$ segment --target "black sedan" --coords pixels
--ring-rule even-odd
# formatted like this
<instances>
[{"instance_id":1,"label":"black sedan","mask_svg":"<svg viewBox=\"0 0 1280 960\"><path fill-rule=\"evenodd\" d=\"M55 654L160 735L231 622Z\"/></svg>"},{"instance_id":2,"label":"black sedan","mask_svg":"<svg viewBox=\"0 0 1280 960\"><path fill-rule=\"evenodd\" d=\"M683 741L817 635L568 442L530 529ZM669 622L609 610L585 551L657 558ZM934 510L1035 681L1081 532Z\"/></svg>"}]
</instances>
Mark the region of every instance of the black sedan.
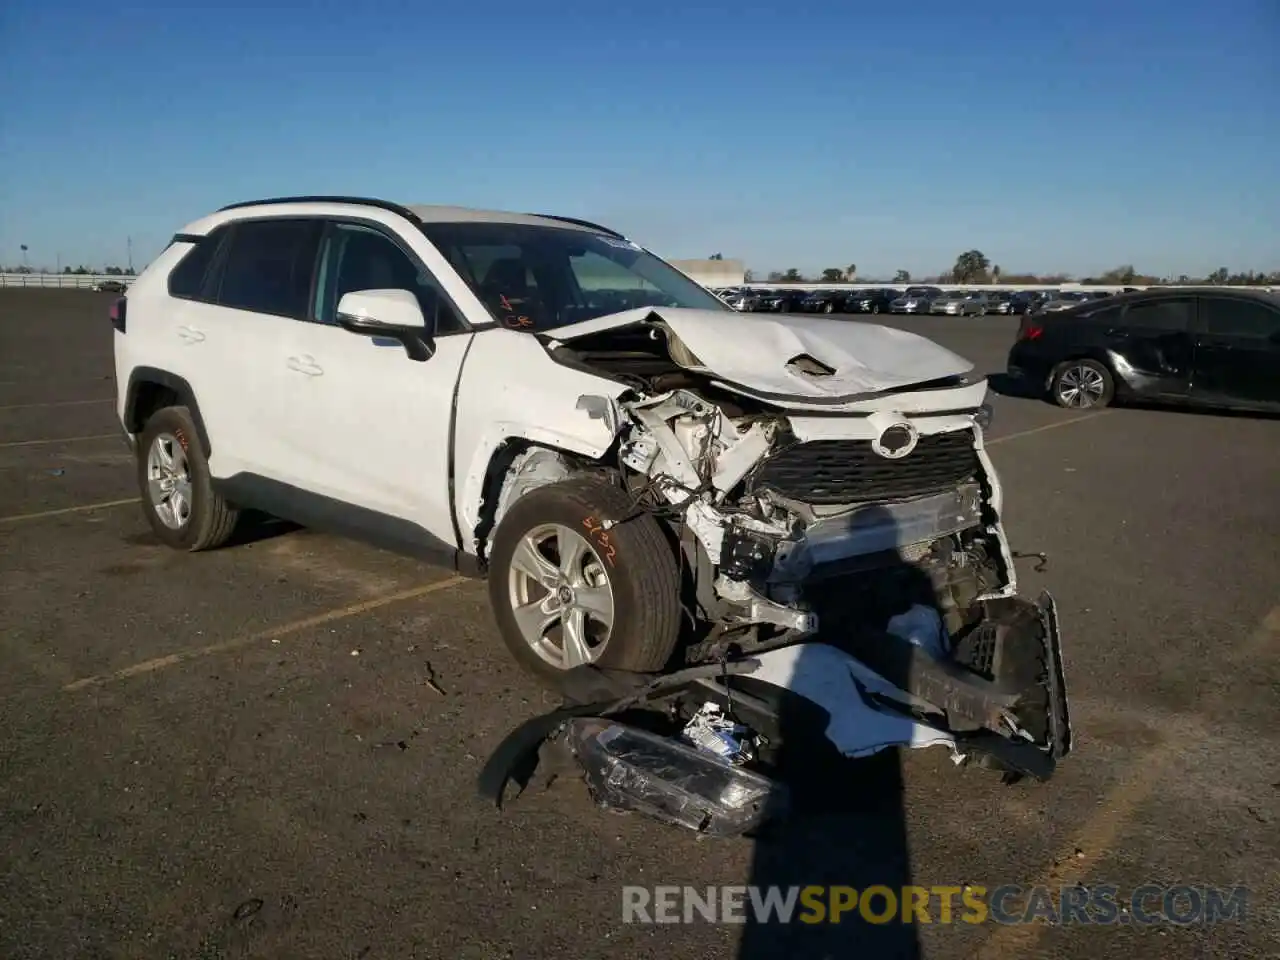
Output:
<instances>
[{"instance_id":1,"label":"black sedan","mask_svg":"<svg viewBox=\"0 0 1280 960\"><path fill-rule=\"evenodd\" d=\"M1174 288L1166 290L1146 290L1080 303L1064 311L1024 316L1006 363L1010 380L1067 408L1097 408L1125 398L1186 405L1280 411L1280 295L1268 292L1218 288Z\"/></svg>"},{"instance_id":2,"label":"black sedan","mask_svg":"<svg viewBox=\"0 0 1280 960\"><path fill-rule=\"evenodd\" d=\"M877 314L890 312L890 304L901 295L901 291L889 288L863 289L854 291L848 294L845 301L846 311L852 313L866 313Z\"/></svg>"},{"instance_id":3,"label":"black sedan","mask_svg":"<svg viewBox=\"0 0 1280 960\"><path fill-rule=\"evenodd\" d=\"M844 290L829 289L810 292L800 303L800 310L804 312L819 312L828 314L842 312L846 312L846 302L850 291Z\"/></svg>"},{"instance_id":4,"label":"black sedan","mask_svg":"<svg viewBox=\"0 0 1280 960\"><path fill-rule=\"evenodd\" d=\"M802 304L808 295L808 291L795 289L764 290L757 299L754 307L754 311L773 312L795 312L801 309Z\"/></svg>"}]
</instances>

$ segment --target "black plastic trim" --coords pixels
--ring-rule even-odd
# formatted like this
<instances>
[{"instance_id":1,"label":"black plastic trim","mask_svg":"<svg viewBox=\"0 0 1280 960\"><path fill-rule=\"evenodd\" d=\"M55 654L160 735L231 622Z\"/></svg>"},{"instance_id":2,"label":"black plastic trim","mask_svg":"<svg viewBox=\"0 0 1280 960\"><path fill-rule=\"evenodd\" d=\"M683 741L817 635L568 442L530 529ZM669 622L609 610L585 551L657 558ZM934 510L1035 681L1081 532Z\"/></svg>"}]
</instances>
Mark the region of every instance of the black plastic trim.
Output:
<instances>
[{"instance_id":1,"label":"black plastic trim","mask_svg":"<svg viewBox=\"0 0 1280 960\"><path fill-rule=\"evenodd\" d=\"M610 228L585 220L563 216L538 213L530 213L526 216L533 216L575 225L595 230L618 239L626 239L624 235Z\"/></svg>"},{"instance_id":2,"label":"black plastic trim","mask_svg":"<svg viewBox=\"0 0 1280 960\"><path fill-rule=\"evenodd\" d=\"M171 243L188 243L197 244L203 242L209 234L175 233L171 240Z\"/></svg>"},{"instance_id":3,"label":"black plastic trim","mask_svg":"<svg viewBox=\"0 0 1280 960\"><path fill-rule=\"evenodd\" d=\"M449 421L447 436L447 485L451 523L454 535L459 551L464 553L462 533L456 505L456 480L457 476L456 433L458 414L458 403L461 385L467 366L468 357L474 343L474 338L466 344L459 368L459 374L455 379L451 397ZM481 563L477 557L476 563Z\"/></svg>"},{"instance_id":4,"label":"black plastic trim","mask_svg":"<svg viewBox=\"0 0 1280 960\"><path fill-rule=\"evenodd\" d=\"M232 503L257 510L311 528L349 537L400 554L412 557L468 575L474 575L474 558L463 558L458 549L410 521L354 505L255 474L240 473L228 478L213 478L214 489Z\"/></svg>"},{"instance_id":5,"label":"black plastic trim","mask_svg":"<svg viewBox=\"0 0 1280 960\"><path fill-rule=\"evenodd\" d=\"M219 208L217 213L257 206L276 205L298 203L327 203L369 206L397 214L418 225L423 221L406 206L375 198L338 196L293 196L269 198L235 203ZM322 213L314 216L327 216Z\"/></svg>"},{"instance_id":6,"label":"black plastic trim","mask_svg":"<svg viewBox=\"0 0 1280 960\"><path fill-rule=\"evenodd\" d=\"M189 409L205 454L210 456L212 449L208 432L202 417L194 391L185 379L171 372L152 367L140 366L131 371L128 382L124 412L124 426L132 434L140 433L145 425L139 420L136 408L138 393L143 384L153 384L165 387L177 394L182 404Z\"/></svg>"}]
</instances>

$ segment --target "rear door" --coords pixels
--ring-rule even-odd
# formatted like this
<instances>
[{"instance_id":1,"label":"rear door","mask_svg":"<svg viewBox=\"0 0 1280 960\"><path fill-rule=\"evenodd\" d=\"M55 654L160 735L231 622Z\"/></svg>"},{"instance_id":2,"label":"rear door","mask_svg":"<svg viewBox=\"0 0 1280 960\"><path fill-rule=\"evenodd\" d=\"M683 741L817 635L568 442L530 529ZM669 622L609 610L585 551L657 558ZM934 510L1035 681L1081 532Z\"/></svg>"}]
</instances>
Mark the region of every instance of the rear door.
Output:
<instances>
[{"instance_id":1,"label":"rear door","mask_svg":"<svg viewBox=\"0 0 1280 960\"><path fill-rule=\"evenodd\" d=\"M1219 405L1280 406L1280 306L1267 303L1258 298L1224 293L1201 294L1199 298L1199 321L1196 342L1193 398L1201 402Z\"/></svg>"},{"instance_id":2,"label":"rear door","mask_svg":"<svg viewBox=\"0 0 1280 960\"><path fill-rule=\"evenodd\" d=\"M274 440L284 377L273 362L281 339L295 319L306 316L322 222L299 218L265 218L234 222L217 250L217 260L192 296L175 300L173 332L191 360L185 367L211 441L210 467L215 476L226 478L239 474L274 475L278 472L280 451Z\"/></svg>"},{"instance_id":3,"label":"rear door","mask_svg":"<svg viewBox=\"0 0 1280 960\"><path fill-rule=\"evenodd\" d=\"M1165 297L1134 301L1123 305L1105 306L1093 315L1103 334L1105 347L1115 370L1128 384L1135 395L1163 399L1184 399L1190 391L1193 366L1193 340L1192 327L1195 308L1194 296Z\"/></svg>"}]
</instances>

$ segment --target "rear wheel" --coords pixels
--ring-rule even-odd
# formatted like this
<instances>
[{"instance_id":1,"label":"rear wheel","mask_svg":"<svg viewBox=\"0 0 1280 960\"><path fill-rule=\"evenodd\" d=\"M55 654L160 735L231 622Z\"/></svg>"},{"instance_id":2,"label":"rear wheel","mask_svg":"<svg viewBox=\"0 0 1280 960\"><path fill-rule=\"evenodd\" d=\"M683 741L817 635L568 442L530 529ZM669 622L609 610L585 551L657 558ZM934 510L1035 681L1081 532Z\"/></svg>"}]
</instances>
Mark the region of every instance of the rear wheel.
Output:
<instances>
[{"instance_id":1,"label":"rear wheel","mask_svg":"<svg viewBox=\"0 0 1280 960\"><path fill-rule=\"evenodd\" d=\"M162 542L176 549L199 551L220 547L233 533L239 512L213 490L208 464L189 410L182 406L160 408L149 418L137 441L137 478L147 519L154 533Z\"/></svg>"},{"instance_id":2,"label":"rear wheel","mask_svg":"<svg viewBox=\"0 0 1280 960\"><path fill-rule=\"evenodd\" d=\"M1088 359L1077 359L1060 364L1055 370L1050 383L1051 397L1059 406L1070 409L1085 409L1106 407L1114 398L1114 381L1109 370L1099 362Z\"/></svg>"},{"instance_id":3,"label":"rear wheel","mask_svg":"<svg viewBox=\"0 0 1280 960\"><path fill-rule=\"evenodd\" d=\"M835 312L834 304L829 302L823 306L823 312L827 314L831 314Z\"/></svg>"},{"instance_id":4,"label":"rear wheel","mask_svg":"<svg viewBox=\"0 0 1280 960\"><path fill-rule=\"evenodd\" d=\"M680 631L680 580L672 551L657 521L649 514L630 515L631 501L620 489L597 479L575 479L542 486L517 500L503 517L495 533L489 567L489 595L502 639L520 666L546 684L555 688L565 671L588 664L627 671L654 672L667 665Z\"/></svg>"}]
</instances>

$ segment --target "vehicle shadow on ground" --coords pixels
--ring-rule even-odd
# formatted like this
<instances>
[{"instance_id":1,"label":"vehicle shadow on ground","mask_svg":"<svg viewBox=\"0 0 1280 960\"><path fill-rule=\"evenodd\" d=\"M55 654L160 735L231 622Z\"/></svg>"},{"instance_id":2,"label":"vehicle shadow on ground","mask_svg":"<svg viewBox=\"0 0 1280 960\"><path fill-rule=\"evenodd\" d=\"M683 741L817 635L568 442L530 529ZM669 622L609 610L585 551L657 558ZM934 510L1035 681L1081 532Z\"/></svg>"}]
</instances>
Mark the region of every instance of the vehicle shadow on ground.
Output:
<instances>
[{"instance_id":1,"label":"vehicle shadow on ground","mask_svg":"<svg viewBox=\"0 0 1280 960\"><path fill-rule=\"evenodd\" d=\"M1009 376L1004 372L994 372L986 375L986 380L991 391L997 395L1014 398L1045 400L1044 394L1038 394L1032 387Z\"/></svg>"},{"instance_id":2,"label":"vehicle shadow on ground","mask_svg":"<svg viewBox=\"0 0 1280 960\"><path fill-rule=\"evenodd\" d=\"M862 957L915 959L921 954L915 921L903 922L903 889L913 884L904 805L904 784L899 748L890 748L861 759L847 759L824 735L831 715L803 699L784 700L779 709L780 746L774 775L789 786L792 814L756 837L748 885L759 888L760 897L776 886L784 897L790 888L822 887L810 904L799 898L790 923L768 922L748 911L737 960L763 960L781 957ZM820 640L846 649L853 630L882 630L889 620L919 602L936 609L934 588L921 569L906 562L895 550L881 555L886 564L871 578L854 573L812 591L811 599L821 622ZM860 512L855 526L886 523L891 536L895 530L886 513L874 509ZM845 906L838 917L831 908L837 900ZM821 913L812 907L819 903L826 909Z\"/></svg>"}]
</instances>

